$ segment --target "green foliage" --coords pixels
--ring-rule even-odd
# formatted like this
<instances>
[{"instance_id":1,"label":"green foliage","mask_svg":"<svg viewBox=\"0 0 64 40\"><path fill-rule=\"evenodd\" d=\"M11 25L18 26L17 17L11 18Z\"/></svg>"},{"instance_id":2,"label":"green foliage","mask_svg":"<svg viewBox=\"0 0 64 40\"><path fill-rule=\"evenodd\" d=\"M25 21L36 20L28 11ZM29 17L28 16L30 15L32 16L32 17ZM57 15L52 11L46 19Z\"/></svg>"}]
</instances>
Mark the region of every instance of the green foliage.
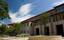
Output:
<instances>
[{"instance_id":1,"label":"green foliage","mask_svg":"<svg viewBox=\"0 0 64 40\"><path fill-rule=\"evenodd\" d=\"M5 34L8 35L12 36L12 35L16 34L14 33L15 31L13 30L16 30L12 27L8 28L6 28Z\"/></svg>"},{"instance_id":2,"label":"green foliage","mask_svg":"<svg viewBox=\"0 0 64 40\"><path fill-rule=\"evenodd\" d=\"M24 25L20 23L16 23L15 26L16 31L19 32L20 30L23 26Z\"/></svg>"},{"instance_id":3,"label":"green foliage","mask_svg":"<svg viewBox=\"0 0 64 40\"><path fill-rule=\"evenodd\" d=\"M0 0L0 20L6 19L4 18L10 19L10 17L8 13L9 9L8 11L8 5L6 1L7 0ZM3 34L8 34L8 35L13 33L14 29L15 28L7 28L6 25L2 24L1 26L0 24L0 35Z\"/></svg>"},{"instance_id":4,"label":"green foliage","mask_svg":"<svg viewBox=\"0 0 64 40\"><path fill-rule=\"evenodd\" d=\"M8 12L8 5L5 0L0 0L0 19L2 20L6 18L10 18Z\"/></svg>"},{"instance_id":5,"label":"green foliage","mask_svg":"<svg viewBox=\"0 0 64 40\"><path fill-rule=\"evenodd\" d=\"M0 28L0 35L5 33L6 29L6 26L5 25L1 25Z\"/></svg>"},{"instance_id":6,"label":"green foliage","mask_svg":"<svg viewBox=\"0 0 64 40\"><path fill-rule=\"evenodd\" d=\"M49 18L49 14L47 13L45 13L41 16L40 16L42 23L45 24L48 22Z\"/></svg>"},{"instance_id":7,"label":"green foliage","mask_svg":"<svg viewBox=\"0 0 64 40\"><path fill-rule=\"evenodd\" d=\"M19 34L20 30L23 26L24 25L20 23L17 23L13 24L13 26L9 26L9 29L6 25L2 24L0 27L0 35L3 34L13 36L17 36L15 35Z\"/></svg>"}]
</instances>

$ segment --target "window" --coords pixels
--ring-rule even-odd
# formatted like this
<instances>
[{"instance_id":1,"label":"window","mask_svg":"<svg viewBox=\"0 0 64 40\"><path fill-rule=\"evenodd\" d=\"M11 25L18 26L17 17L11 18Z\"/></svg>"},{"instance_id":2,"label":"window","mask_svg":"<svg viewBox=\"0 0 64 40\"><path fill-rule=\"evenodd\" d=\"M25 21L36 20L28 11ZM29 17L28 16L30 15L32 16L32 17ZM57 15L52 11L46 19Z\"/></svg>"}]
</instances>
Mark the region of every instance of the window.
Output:
<instances>
[{"instance_id":1,"label":"window","mask_svg":"<svg viewBox=\"0 0 64 40\"><path fill-rule=\"evenodd\" d=\"M49 22L55 22L55 19L53 15L49 17Z\"/></svg>"},{"instance_id":2,"label":"window","mask_svg":"<svg viewBox=\"0 0 64 40\"><path fill-rule=\"evenodd\" d=\"M57 21L56 20L54 15L53 18L53 22Z\"/></svg>"},{"instance_id":3,"label":"window","mask_svg":"<svg viewBox=\"0 0 64 40\"><path fill-rule=\"evenodd\" d=\"M62 18L61 17L61 13L59 16L60 21Z\"/></svg>"},{"instance_id":4,"label":"window","mask_svg":"<svg viewBox=\"0 0 64 40\"><path fill-rule=\"evenodd\" d=\"M63 15L63 20L64 18L64 13Z\"/></svg>"},{"instance_id":5,"label":"window","mask_svg":"<svg viewBox=\"0 0 64 40\"><path fill-rule=\"evenodd\" d=\"M49 35L49 27L45 27L44 32L45 30L44 34L45 32L45 35Z\"/></svg>"}]
</instances>

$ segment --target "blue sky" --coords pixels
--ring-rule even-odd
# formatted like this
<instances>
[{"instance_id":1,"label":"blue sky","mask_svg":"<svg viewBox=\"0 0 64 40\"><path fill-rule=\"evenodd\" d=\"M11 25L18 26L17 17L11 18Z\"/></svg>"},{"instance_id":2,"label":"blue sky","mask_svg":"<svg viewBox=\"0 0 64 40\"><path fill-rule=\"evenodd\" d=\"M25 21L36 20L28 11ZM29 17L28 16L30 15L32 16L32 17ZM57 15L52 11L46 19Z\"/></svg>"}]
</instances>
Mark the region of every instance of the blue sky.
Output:
<instances>
[{"instance_id":1,"label":"blue sky","mask_svg":"<svg viewBox=\"0 0 64 40\"><path fill-rule=\"evenodd\" d=\"M46 11L52 9L53 7L58 5L64 3L64 0L5 0L8 2L9 6L9 14L11 18L11 20L8 19L7 23L9 23L10 20L12 23L16 22L20 22L34 16ZM5 20L5 22L6 22L6 21Z\"/></svg>"}]
</instances>

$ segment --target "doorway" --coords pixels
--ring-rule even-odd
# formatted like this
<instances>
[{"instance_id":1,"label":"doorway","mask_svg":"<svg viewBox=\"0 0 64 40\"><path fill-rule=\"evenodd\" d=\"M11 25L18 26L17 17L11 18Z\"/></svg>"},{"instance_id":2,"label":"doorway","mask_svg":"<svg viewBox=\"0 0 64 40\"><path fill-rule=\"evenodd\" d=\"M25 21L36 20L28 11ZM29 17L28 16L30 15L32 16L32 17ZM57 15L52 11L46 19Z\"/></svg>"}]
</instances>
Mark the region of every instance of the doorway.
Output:
<instances>
[{"instance_id":1,"label":"doorway","mask_svg":"<svg viewBox=\"0 0 64 40\"><path fill-rule=\"evenodd\" d=\"M39 35L39 28L36 28L36 35Z\"/></svg>"},{"instance_id":2,"label":"doorway","mask_svg":"<svg viewBox=\"0 0 64 40\"><path fill-rule=\"evenodd\" d=\"M45 27L44 33L46 34L44 35L49 35L49 27Z\"/></svg>"},{"instance_id":3,"label":"doorway","mask_svg":"<svg viewBox=\"0 0 64 40\"><path fill-rule=\"evenodd\" d=\"M63 25L61 23L60 25L56 25L57 36L58 35L60 35L64 36L63 33Z\"/></svg>"}]
</instances>

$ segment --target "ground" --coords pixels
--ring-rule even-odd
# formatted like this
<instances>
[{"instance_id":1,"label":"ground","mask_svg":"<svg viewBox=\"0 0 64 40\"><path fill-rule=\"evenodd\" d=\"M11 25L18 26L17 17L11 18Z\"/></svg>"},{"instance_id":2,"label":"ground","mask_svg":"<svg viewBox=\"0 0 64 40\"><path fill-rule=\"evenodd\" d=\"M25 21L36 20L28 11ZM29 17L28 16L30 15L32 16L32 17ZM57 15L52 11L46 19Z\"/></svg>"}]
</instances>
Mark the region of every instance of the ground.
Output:
<instances>
[{"instance_id":1,"label":"ground","mask_svg":"<svg viewBox=\"0 0 64 40\"><path fill-rule=\"evenodd\" d=\"M28 37L2 37L4 38L0 38L0 40L28 40Z\"/></svg>"},{"instance_id":2,"label":"ground","mask_svg":"<svg viewBox=\"0 0 64 40\"><path fill-rule=\"evenodd\" d=\"M28 37L0 37L0 40L28 40L30 38ZM64 38L63 36L61 40L64 40ZM53 40L52 38L51 40ZM38 39L38 38L37 37L37 39ZM40 39L39 38L39 40L40 40ZM48 40L49 40L49 39L48 38Z\"/></svg>"}]
</instances>

